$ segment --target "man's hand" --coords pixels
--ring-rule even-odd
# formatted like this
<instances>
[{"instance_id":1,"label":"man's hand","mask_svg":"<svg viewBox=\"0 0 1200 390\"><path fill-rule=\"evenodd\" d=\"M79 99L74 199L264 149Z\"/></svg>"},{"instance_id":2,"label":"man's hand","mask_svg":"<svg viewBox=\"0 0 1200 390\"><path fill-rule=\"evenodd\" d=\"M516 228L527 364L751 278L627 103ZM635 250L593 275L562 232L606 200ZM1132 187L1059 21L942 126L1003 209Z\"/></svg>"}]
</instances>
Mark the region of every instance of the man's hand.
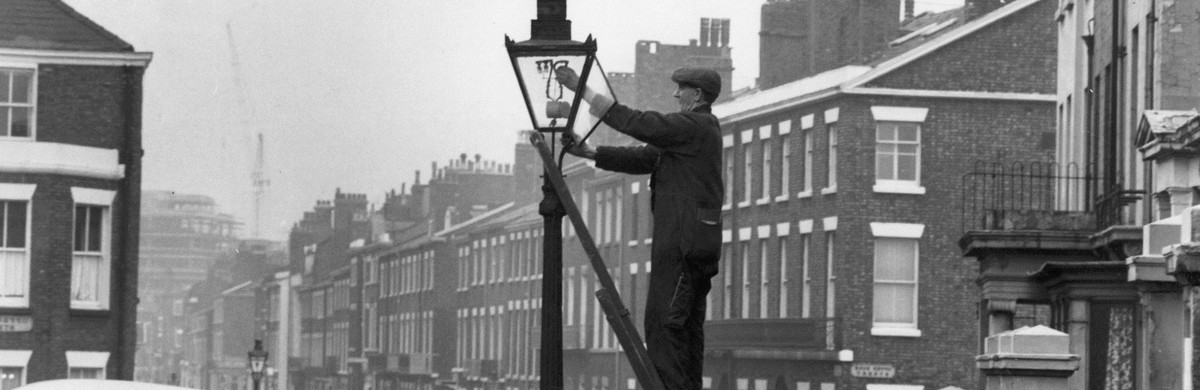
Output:
<instances>
[{"instance_id":1,"label":"man's hand","mask_svg":"<svg viewBox=\"0 0 1200 390\"><path fill-rule=\"evenodd\" d=\"M555 68L555 73L557 81L572 92L578 91L579 77L574 70L565 66Z\"/></svg>"},{"instance_id":2,"label":"man's hand","mask_svg":"<svg viewBox=\"0 0 1200 390\"><path fill-rule=\"evenodd\" d=\"M594 159L596 154L596 149L585 142L579 142L582 138L571 130L566 132L562 133L562 143L565 151L570 154L583 158Z\"/></svg>"}]
</instances>

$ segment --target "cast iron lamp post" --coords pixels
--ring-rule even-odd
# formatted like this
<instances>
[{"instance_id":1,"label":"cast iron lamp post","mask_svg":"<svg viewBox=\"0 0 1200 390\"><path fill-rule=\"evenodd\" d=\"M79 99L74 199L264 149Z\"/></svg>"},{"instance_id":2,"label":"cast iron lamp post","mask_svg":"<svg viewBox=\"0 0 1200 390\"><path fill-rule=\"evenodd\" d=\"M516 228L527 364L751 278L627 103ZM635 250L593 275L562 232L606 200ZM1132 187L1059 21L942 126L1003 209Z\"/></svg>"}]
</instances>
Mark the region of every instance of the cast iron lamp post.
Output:
<instances>
[{"instance_id":1,"label":"cast iron lamp post","mask_svg":"<svg viewBox=\"0 0 1200 390\"><path fill-rule=\"evenodd\" d=\"M269 353L263 349L262 340L256 339L254 348L248 352L248 360L253 382L253 390L259 390L260 382L263 376L266 363Z\"/></svg>"},{"instance_id":2,"label":"cast iron lamp post","mask_svg":"<svg viewBox=\"0 0 1200 390\"><path fill-rule=\"evenodd\" d=\"M506 36L506 46L534 128L541 133L554 133L572 131L577 127L594 127L599 119L590 116L580 107L589 105L582 97L559 84L555 76L555 69L566 67L579 71L579 84L598 92L611 96L610 89L604 73L595 57L596 43L590 36L583 42L571 40L571 22L566 19L566 0L537 0L537 19L531 21L531 37L529 41L517 42ZM562 291L562 220L567 212L545 174L542 189L544 197L539 206L539 214L544 216L541 336L540 345L540 388L544 390L563 390ZM550 147L555 147L551 138Z\"/></svg>"}]
</instances>

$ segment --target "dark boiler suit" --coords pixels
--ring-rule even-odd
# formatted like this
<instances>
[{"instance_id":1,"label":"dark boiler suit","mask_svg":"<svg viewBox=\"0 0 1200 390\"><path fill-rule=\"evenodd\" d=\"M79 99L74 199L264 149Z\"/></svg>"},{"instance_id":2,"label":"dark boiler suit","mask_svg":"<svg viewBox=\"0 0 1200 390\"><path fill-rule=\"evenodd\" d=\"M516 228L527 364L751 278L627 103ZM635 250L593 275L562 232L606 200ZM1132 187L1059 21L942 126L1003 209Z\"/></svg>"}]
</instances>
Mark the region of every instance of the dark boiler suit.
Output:
<instances>
[{"instance_id":1,"label":"dark boiler suit","mask_svg":"<svg viewBox=\"0 0 1200 390\"><path fill-rule=\"evenodd\" d=\"M659 373L666 389L700 390L704 346L703 325L706 309L706 297L711 287L710 278L717 273L721 240L720 208L724 191L721 174L721 139L719 123L708 104L687 112L665 114L634 110L616 103L603 119L607 125L646 144L632 147L598 147L595 158L597 168L631 174L651 174L651 206L653 221L650 282L645 309L645 328L648 353Z\"/></svg>"}]
</instances>

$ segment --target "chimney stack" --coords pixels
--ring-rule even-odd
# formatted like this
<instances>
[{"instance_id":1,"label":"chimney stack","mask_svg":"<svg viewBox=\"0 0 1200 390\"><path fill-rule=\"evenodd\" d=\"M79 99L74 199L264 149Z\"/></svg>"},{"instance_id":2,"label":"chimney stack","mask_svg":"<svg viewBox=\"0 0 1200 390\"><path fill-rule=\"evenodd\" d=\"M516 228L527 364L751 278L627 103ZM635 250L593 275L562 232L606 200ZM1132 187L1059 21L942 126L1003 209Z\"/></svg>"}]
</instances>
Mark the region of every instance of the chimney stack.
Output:
<instances>
[{"instance_id":1,"label":"chimney stack","mask_svg":"<svg viewBox=\"0 0 1200 390\"><path fill-rule=\"evenodd\" d=\"M716 42L710 41L711 28L710 30L711 19L707 18L700 18L700 46L705 47L710 46L710 43L715 44Z\"/></svg>"},{"instance_id":2,"label":"chimney stack","mask_svg":"<svg viewBox=\"0 0 1200 390\"><path fill-rule=\"evenodd\" d=\"M915 17L915 13L914 9L915 7L915 0L904 0L904 11L903 20L909 20Z\"/></svg>"}]
</instances>

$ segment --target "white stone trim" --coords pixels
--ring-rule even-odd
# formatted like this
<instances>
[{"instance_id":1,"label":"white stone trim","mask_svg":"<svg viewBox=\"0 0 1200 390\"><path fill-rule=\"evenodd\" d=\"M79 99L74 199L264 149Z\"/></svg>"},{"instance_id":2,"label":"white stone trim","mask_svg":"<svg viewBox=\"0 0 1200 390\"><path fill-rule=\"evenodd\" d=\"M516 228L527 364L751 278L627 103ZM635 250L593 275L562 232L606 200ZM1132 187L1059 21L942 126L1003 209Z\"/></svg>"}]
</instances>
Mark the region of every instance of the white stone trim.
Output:
<instances>
[{"instance_id":1,"label":"white stone trim","mask_svg":"<svg viewBox=\"0 0 1200 390\"><path fill-rule=\"evenodd\" d=\"M840 113L840 107L834 107L824 111L824 123L829 124L835 123L839 121Z\"/></svg>"},{"instance_id":2,"label":"white stone trim","mask_svg":"<svg viewBox=\"0 0 1200 390\"><path fill-rule=\"evenodd\" d=\"M753 140L753 136L754 130L752 129L748 129L750 130L745 130L741 132L741 137L740 142L741 144L745 144L750 142Z\"/></svg>"},{"instance_id":3,"label":"white stone trim","mask_svg":"<svg viewBox=\"0 0 1200 390\"><path fill-rule=\"evenodd\" d=\"M0 59L5 61L22 62L36 64L76 65L87 66L126 66L147 67L152 60L153 54L149 52L101 52L79 51L35 50L28 49L0 48Z\"/></svg>"},{"instance_id":4,"label":"white stone trim","mask_svg":"<svg viewBox=\"0 0 1200 390\"><path fill-rule=\"evenodd\" d=\"M80 351L69 351L65 351L68 368L106 368L110 353L108 352Z\"/></svg>"},{"instance_id":5,"label":"white stone trim","mask_svg":"<svg viewBox=\"0 0 1200 390\"><path fill-rule=\"evenodd\" d=\"M652 264L650 261L646 261L644 264L644 268L646 273L650 273L652 270Z\"/></svg>"},{"instance_id":6,"label":"white stone trim","mask_svg":"<svg viewBox=\"0 0 1200 390\"><path fill-rule=\"evenodd\" d=\"M124 165L120 164L117 150L48 142L4 141L0 141L0 172L40 174L50 174L76 176L113 180L124 178Z\"/></svg>"},{"instance_id":7,"label":"white stone trim","mask_svg":"<svg viewBox=\"0 0 1200 390\"><path fill-rule=\"evenodd\" d=\"M838 350L838 360L842 362L854 362L854 351L849 349Z\"/></svg>"},{"instance_id":8,"label":"white stone trim","mask_svg":"<svg viewBox=\"0 0 1200 390\"><path fill-rule=\"evenodd\" d=\"M858 87L845 90L846 94L884 96L909 97L940 98L984 100L1017 101L1040 102L1058 102L1057 96L1052 94L994 92L970 91L952 91L907 89L873 88Z\"/></svg>"},{"instance_id":9,"label":"white stone trim","mask_svg":"<svg viewBox=\"0 0 1200 390\"><path fill-rule=\"evenodd\" d=\"M914 338L921 337L922 333L920 329L909 327L890 327L877 325L871 328L871 336L894 337L910 337Z\"/></svg>"},{"instance_id":10,"label":"white stone trim","mask_svg":"<svg viewBox=\"0 0 1200 390\"><path fill-rule=\"evenodd\" d=\"M727 229L722 231L722 243L730 243L732 240L732 231Z\"/></svg>"},{"instance_id":11,"label":"white stone trim","mask_svg":"<svg viewBox=\"0 0 1200 390\"><path fill-rule=\"evenodd\" d=\"M635 181L630 184L630 188L631 194L638 194L640 191L640 181Z\"/></svg>"},{"instance_id":12,"label":"white stone trim","mask_svg":"<svg viewBox=\"0 0 1200 390\"><path fill-rule=\"evenodd\" d=\"M72 198L75 204L82 204L106 206L111 206L116 193L116 191L79 187L71 187Z\"/></svg>"},{"instance_id":13,"label":"white stone trim","mask_svg":"<svg viewBox=\"0 0 1200 390\"><path fill-rule=\"evenodd\" d=\"M771 234L771 225L761 225L757 227L757 238L761 239L765 238L769 238Z\"/></svg>"},{"instance_id":14,"label":"white stone trim","mask_svg":"<svg viewBox=\"0 0 1200 390\"><path fill-rule=\"evenodd\" d=\"M37 184L0 183L0 199L7 200L21 200L28 201L32 199L32 197L36 190Z\"/></svg>"},{"instance_id":15,"label":"white stone trim","mask_svg":"<svg viewBox=\"0 0 1200 390\"><path fill-rule=\"evenodd\" d=\"M915 182L909 181L904 181L887 180L883 181L877 181L875 185L872 188L875 193L907 194L916 195L924 195L926 191L925 187L921 186Z\"/></svg>"},{"instance_id":16,"label":"white stone trim","mask_svg":"<svg viewBox=\"0 0 1200 390\"><path fill-rule=\"evenodd\" d=\"M765 198L761 198L755 201L755 205L765 205L771 203L771 198L767 197Z\"/></svg>"},{"instance_id":17,"label":"white stone trim","mask_svg":"<svg viewBox=\"0 0 1200 390\"><path fill-rule=\"evenodd\" d=\"M635 262L634 262L629 265L629 270L630 274L637 274L639 270L639 264Z\"/></svg>"},{"instance_id":18,"label":"white stone trim","mask_svg":"<svg viewBox=\"0 0 1200 390\"><path fill-rule=\"evenodd\" d=\"M805 219L807 220L802 220L798 222L798 230L800 234L808 234L812 233L813 229L813 219Z\"/></svg>"},{"instance_id":19,"label":"white stone trim","mask_svg":"<svg viewBox=\"0 0 1200 390\"><path fill-rule=\"evenodd\" d=\"M826 187L820 190L820 194L825 195L832 194L837 192L837 188L836 186L832 186L830 187Z\"/></svg>"},{"instance_id":20,"label":"white stone trim","mask_svg":"<svg viewBox=\"0 0 1200 390\"><path fill-rule=\"evenodd\" d=\"M760 140L768 140L771 136L771 125L766 125L759 127L758 132Z\"/></svg>"},{"instance_id":21,"label":"white stone trim","mask_svg":"<svg viewBox=\"0 0 1200 390\"><path fill-rule=\"evenodd\" d=\"M722 147L724 148L728 148L733 146L733 135L731 134L729 135L724 135L722 138Z\"/></svg>"},{"instance_id":22,"label":"white stone trim","mask_svg":"<svg viewBox=\"0 0 1200 390\"><path fill-rule=\"evenodd\" d=\"M26 367L32 354L32 350L0 350L0 366L9 367Z\"/></svg>"},{"instance_id":23,"label":"white stone trim","mask_svg":"<svg viewBox=\"0 0 1200 390\"><path fill-rule=\"evenodd\" d=\"M836 216L829 217L823 218L822 222L823 230L826 231L832 231L837 230L838 226L838 217Z\"/></svg>"},{"instance_id":24,"label":"white stone trim","mask_svg":"<svg viewBox=\"0 0 1200 390\"><path fill-rule=\"evenodd\" d=\"M745 228L740 228L738 232L738 241L745 241L750 239L751 238L752 230L750 227L743 227Z\"/></svg>"},{"instance_id":25,"label":"white stone trim","mask_svg":"<svg viewBox=\"0 0 1200 390\"><path fill-rule=\"evenodd\" d=\"M814 122L815 114L809 114L801 117L801 130L806 130L810 129L814 127Z\"/></svg>"},{"instance_id":26,"label":"white stone trim","mask_svg":"<svg viewBox=\"0 0 1200 390\"><path fill-rule=\"evenodd\" d=\"M634 239L636 240L629 240L627 244L628 246L633 247L637 246L639 244L638 240Z\"/></svg>"},{"instance_id":27,"label":"white stone trim","mask_svg":"<svg viewBox=\"0 0 1200 390\"><path fill-rule=\"evenodd\" d=\"M809 198L813 195L811 190L806 190L797 194L797 198L800 199Z\"/></svg>"},{"instance_id":28,"label":"white stone trim","mask_svg":"<svg viewBox=\"0 0 1200 390\"><path fill-rule=\"evenodd\" d=\"M871 106L871 112L875 121L902 122L925 122L929 109L921 107L906 107L884 106Z\"/></svg>"},{"instance_id":29,"label":"white stone trim","mask_svg":"<svg viewBox=\"0 0 1200 390\"><path fill-rule=\"evenodd\" d=\"M778 127L778 134L783 135L790 134L792 125L792 121L789 119L779 122Z\"/></svg>"},{"instance_id":30,"label":"white stone trim","mask_svg":"<svg viewBox=\"0 0 1200 390\"><path fill-rule=\"evenodd\" d=\"M924 224L871 222L870 227L873 237L901 238L906 238L917 239L922 238L925 226Z\"/></svg>"},{"instance_id":31,"label":"white stone trim","mask_svg":"<svg viewBox=\"0 0 1200 390\"><path fill-rule=\"evenodd\" d=\"M790 223L784 222L785 223L780 223L776 225L776 234L781 237L790 235Z\"/></svg>"}]
</instances>

